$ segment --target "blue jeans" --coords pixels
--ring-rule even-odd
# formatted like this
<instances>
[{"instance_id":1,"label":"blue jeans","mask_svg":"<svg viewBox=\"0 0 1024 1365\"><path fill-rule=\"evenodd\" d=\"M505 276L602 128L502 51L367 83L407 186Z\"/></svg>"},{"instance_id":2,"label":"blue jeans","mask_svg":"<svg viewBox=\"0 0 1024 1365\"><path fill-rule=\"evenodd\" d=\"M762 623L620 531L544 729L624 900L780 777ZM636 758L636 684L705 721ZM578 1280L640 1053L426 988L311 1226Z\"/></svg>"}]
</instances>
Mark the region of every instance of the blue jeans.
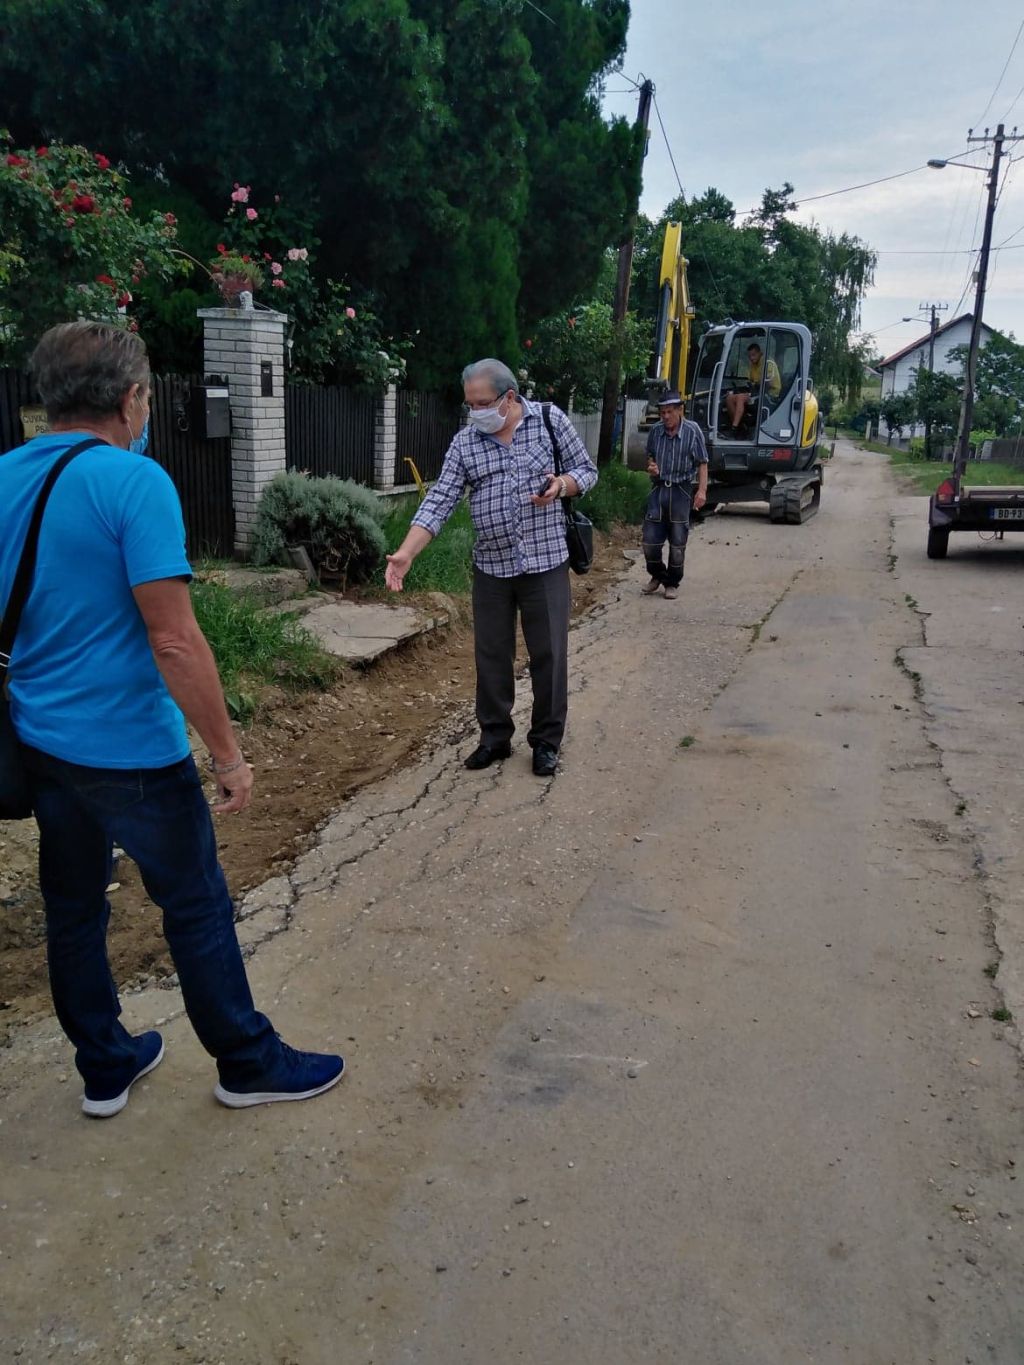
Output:
<instances>
[{"instance_id":1,"label":"blue jeans","mask_svg":"<svg viewBox=\"0 0 1024 1365\"><path fill-rule=\"evenodd\" d=\"M116 843L137 863L148 895L163 910L163 928L178 975L187 1014L204 1048L217 1059L221 1082L240 1084L266 1074L279 1057L281 1045L269 1020L255 1010L234 926L233 907L218 859L210 811L192 757L161 769L112 770L77 766L23 745L40 833L40 885L45 905L50 985L59 1023L76 1049L76 1066L87 1083L116 1085L133 1077L136 1064L132 1037L119 1022L120 1004L107 957L105 936L111 910L105 894L112 873L112 846Z\"/></svg>"},{"instance_id":2,"label":"blue jeans","mask_svg":"<svg viewBox=\"0 0 1024 1365\"><path fill-rule=\"evenodd\" d=\"M647 569L652 578L670 588L677 588L683 577L691 507L691 490L689 486L656 484L649 495L643 529L643 545ZM663 563L663 547L667 538L669 544L668 567Z\"/></svg>"}]
</instances>

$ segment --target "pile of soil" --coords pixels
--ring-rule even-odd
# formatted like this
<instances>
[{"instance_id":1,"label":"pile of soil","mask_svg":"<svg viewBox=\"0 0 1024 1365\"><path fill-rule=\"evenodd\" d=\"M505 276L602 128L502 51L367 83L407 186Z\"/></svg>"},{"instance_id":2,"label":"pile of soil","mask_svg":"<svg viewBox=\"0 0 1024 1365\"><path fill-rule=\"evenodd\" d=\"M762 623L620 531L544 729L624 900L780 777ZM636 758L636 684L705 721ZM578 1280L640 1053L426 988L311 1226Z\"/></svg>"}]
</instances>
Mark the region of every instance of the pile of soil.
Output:
<instances>
[{"instance_id":1,"label":"pile of soil","mask_svg":"<svg viewBox=\"0 0 1024 1365\"><path fill-rule=\"evenodd\" d=\"M465 709L467 733L473 729L472 713L464 707L473 697L475 676L468 602L460 603L464 620L391 653L367 670L348 670L329 692L294 696L273 688L262 694L256 720L239 737L257 776L253 806L241 816L217 820L220 855L233 893L238 898L271 876L287 871L317 829L352 793L409 760L459 708ZM12 1025L50 1008L45 961L45 926L36 873L38 841L34 822L0 823L0 1022L6 1035ZM108 946L114 977L123 989L173 971L161 931L159 913L145 895L136 866L123 857L116 868ZM637 544L637 531L622 527L609 536L595 535L595 563L588 577L572 577L574 616L596 605L625 568L622 549Z\"/></svg>"}]
</instances>

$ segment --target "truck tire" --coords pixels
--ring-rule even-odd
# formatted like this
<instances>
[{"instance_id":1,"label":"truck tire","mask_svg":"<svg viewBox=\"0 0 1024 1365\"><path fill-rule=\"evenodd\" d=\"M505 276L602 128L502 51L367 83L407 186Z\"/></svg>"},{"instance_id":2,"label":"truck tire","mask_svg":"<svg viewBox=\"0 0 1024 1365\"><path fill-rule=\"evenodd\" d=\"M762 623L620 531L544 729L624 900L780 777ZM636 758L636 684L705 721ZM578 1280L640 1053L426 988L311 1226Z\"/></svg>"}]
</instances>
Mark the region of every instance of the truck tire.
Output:
<instances>
[{"instance_id":1,"label":"truck tire","mask_svg":"<svg viewBox=\"0 0 1024 1365\"><path fill-rule=\"evenodd\" d=\"M947 556L949 537L950 532L948 528L929 527L927 541L927 558L932 559L943 559Z\"/></svg>"}]
</instances>

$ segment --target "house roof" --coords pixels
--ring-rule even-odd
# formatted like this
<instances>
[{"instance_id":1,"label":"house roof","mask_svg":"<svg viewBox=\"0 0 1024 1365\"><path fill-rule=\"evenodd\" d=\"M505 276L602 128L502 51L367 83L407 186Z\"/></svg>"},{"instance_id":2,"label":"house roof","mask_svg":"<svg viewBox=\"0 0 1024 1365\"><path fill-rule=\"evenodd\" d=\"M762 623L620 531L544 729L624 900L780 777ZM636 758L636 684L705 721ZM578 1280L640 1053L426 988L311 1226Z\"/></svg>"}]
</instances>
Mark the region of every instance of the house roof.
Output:
<instances>
[{"instance_id":1,"label":"house roof","mask_svg":"<svg viewBox=\"0 0 1024 1365\"><path fill-rule=\"evenodd\" d=\"M931 334L927 332L924 336L884 359L877 368L881 371L894 364L915 350L928 346ZM973 322L973 312L967 312L938 327L935 332L935 338L940 337L962 322ZM990 326L982 322L981 326L984 331L990 334L995 330Z\"/></svg>"}]
</instances>

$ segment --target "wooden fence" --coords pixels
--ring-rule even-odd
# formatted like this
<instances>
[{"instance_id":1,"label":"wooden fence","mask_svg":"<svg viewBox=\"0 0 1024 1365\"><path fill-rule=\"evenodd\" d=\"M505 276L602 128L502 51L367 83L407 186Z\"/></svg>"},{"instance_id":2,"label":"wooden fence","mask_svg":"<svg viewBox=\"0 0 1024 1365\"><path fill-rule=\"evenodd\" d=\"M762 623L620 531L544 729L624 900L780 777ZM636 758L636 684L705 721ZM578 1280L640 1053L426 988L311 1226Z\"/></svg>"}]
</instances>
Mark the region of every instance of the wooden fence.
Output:
<instances>
[{"instance_id":1,"label":"wooden fence","mask_svg":"<svg viewBox=\"0 0 1024 1365\"><path fill-rule=\"evenodd\" d=\"M399 485L411 483L411 471L405 461L407 457L413 460L424 480L437 479L444 455L462 423L462 407L440 395L402 390L398 392L396 407L396 451L394 482Z\"/></svg>"},{"instance_id":2,"label":"wooden fence","mask_svg":"<svg viewBox=\"0 0 1024 1365\"><path fill-rule=\"evenodd\" d=\"M375 394L334 386L288 384L285 390L285 430L288 468L308 471L317 477L330 475L372 485L374 480L374 436L376 401Z\"/></svg>"},{"instance_id":3,"label":"wooden fence","mask_svg":"<svg viewBox=\"0 0 1024 1365\"><path fill-rule=\"evenodd\" d=\"M189 398L192 384L199 382L195 377L153 376L149 454L170 473L181 498L190 558L211 556L224 557L232 555L234 536L230 439L208 440L197 438L191 427ZM39 402L28 376L16 370L1 370L0 375L0 451L6 451L24 443L19 408Z\"/></svg>"}]
</instances>

